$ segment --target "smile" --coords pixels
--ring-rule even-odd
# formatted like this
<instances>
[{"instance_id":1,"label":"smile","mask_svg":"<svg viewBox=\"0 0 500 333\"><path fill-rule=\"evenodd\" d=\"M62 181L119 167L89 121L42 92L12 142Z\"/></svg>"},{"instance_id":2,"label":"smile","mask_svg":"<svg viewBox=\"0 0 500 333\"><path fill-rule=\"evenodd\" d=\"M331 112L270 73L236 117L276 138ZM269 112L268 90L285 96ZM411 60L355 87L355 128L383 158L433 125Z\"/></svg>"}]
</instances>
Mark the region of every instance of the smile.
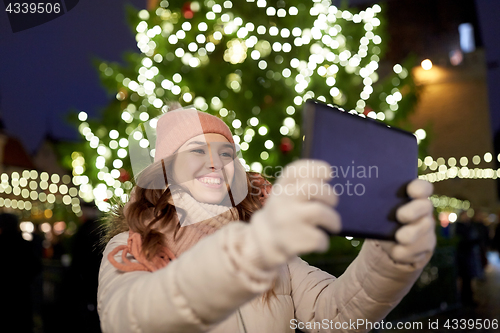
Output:
<instances>
[{"instance_id":1,"label":"smile","mask_svg":"<svg viewBox=\"0 0 500 333\"><path fill-rule=\"evenodd\" d=\"M219 188L221 185L221 180L220 178L210 177L202 177L198 178L195 178L204 185L210 187L215 188Z\"/></svg>"}]
</instances>

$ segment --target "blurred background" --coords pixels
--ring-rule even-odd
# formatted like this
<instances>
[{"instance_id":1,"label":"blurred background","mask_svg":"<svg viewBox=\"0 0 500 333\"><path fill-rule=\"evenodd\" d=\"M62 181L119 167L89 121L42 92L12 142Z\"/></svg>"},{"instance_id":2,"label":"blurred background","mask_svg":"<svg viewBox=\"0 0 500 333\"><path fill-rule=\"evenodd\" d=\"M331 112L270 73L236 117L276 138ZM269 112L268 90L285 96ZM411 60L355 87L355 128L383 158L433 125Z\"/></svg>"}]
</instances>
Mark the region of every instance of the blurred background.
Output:
<instances>
[{"instance_id":1,"label":"blurred background","mask_svg":"<svg viewBox=\"0 0 500 333\"><path fill-rule=\"evenodd\" d=\"M310 98L338 105L345 109L415 133L419 144L419 177L433 182L438 244L434 256L409 294L387 319L392 322L458 319L484 319L484 328L470 331L499 331L487 323L500 318L500 268L499 252L500 102L496 97L500 90L498 24L500 2L493 0L374 0L324 1L273 0L127 1L111 0L99 4L60 0L61 12L56 16L17 16L6 6L0 19L0 248L9 256L0 276L0 298L14 301L1 303L0 317L1 332L100 332L96 306L97 275L101 256L99 218L109 209L115 197L126 201L134 177L128 156L128 144L138 144L154 156L154 143L141 136L129 136L138 125L161 114L170 100L220 116L231 127L247 168L259 172L283 166L300 156L302 102ZM310 263L339 276L360 250L363 239L335 237L327 254L306 256Z\"/></svg>"}]
</instances>

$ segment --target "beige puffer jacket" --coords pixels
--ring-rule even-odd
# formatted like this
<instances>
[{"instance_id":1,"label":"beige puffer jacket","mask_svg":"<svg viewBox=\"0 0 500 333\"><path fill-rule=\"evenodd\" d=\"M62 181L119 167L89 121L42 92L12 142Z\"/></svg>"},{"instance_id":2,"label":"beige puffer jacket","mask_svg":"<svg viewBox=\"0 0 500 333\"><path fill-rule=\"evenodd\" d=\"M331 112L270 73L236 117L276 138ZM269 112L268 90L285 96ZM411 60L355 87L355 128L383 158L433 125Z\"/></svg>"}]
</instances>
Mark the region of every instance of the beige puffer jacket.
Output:
<instances>
[{"instance_id":1,"label":"beige puffer jacket","mask_svg":"<svg viewBox=\"0 0 500 333\"><path fill-rule=\"evenodd\" d=\"M368 332L363 326L356 327L351 324L361 318L373 323L382 320L399 302L414 283L430 256L417 265L401 265L393 262L376 241L369 240L364 243L359 255L339 279L310 265L297 257L274 271L264 271L255 264L255 258L249 257L247 251L243 251L248 224L234 221L212 235L205 238L164 268L154 272L119 272L107 259L108 253L117 246L127 244L128 233L122 233L111 239L105 250L99 276L98 307L103 333L198 332L223 333L277 333L294 332L295 325L312 325L318 323L315 330L301 329L305 332ZM272 296L268 305L260 296L274 284L276 297ZM341 325L344 329L335 329Z\"/></svg>"}]
</instances>

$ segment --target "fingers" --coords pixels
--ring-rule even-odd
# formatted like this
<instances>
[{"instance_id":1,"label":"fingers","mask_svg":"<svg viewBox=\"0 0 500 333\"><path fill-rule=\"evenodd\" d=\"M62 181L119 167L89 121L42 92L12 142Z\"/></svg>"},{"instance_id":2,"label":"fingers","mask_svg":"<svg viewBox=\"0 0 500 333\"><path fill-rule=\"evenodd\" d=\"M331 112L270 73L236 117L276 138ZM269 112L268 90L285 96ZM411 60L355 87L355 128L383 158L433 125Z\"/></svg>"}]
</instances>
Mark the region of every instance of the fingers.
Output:
<instances>
[{"instance_id":1,"label":"fingers","mask_svg":"<svg viewBox=\"0 0 500 333\"><path fill-rule=\"evenodd\" d=\"M297 179L293 182L289 182L286 184L278 184L273 186L272 193L275 196L280 196L285 197L289 200L297 200L303 202L311 201L312 200L321 202L329 206L336 206L338 199L333 188L322 180L312 179Z\"/></svg>"},{"instance_id":2,"label":"fingers","mask_svg":"<svg viewBox=\"0 0 500 333\"><path fill-rule=\"evenodd\" d=\"M306 196L301 196L302 200L308 200L319 201L331 207L335 207L338 203L338 197L335 192L334 188L324 180L313 180L309 181L305 180L299 180L299 186L304 187L308 187L306 191Z\"/></svg>"},{"instance_id":3,"label":"fingers","mask_svg":"<svg viewBox=\"0 0 500 333\"><path fill-rule=\"evenodd\" d=\"M297 253L302 254L312 252L324 252L328 250L330 243L330 239L328 235L320 229L314 228L308 228L301 231L300 239L295 240L298 246ZM304 241L306 239L309 241Z\"/></svg>"},{"instance_id":4,"label":"fingers","mask_svg":"<svg viewBox=\"0 0 500 333\"><path fill-rule=\"evenodd\" d=\"M410 197L414 199L425 198L427 198L432 195L433 191L433 186L430 182L420 179L416 179L411 182L410 183L407 188L407 192Z\"/></svg>"},{"instance_id":5,"label":"fingers","mask_svg":"<svg viewBox=\"0 0 500 333\"><path fill-rule=\"evenodd\" d=\"M301 210L302 217L306 220L306 222L315 226L319 226L333 233L338 233L341 228L341 219L339 214L335 210L330 207L318 202L309 202L311 203L304 204Z\"/></svg>"},{"instance_id":6,"label":"fingers","mask_svg":"<svg viewBox=\"0 0 500 333\"><path fill-rule=\"evenodd\" d=\"M400 207L396 212L396 217L399 222L404 223L411 223L417 220L426 215L432 214L433 206L430 200L426 199L415 199Z\"/></svg>"},{"instance_id":7,"label":"fingers","mask_svg":"<svg viewBox=\"0 0 500 333\"><path fill-rule=\"evenodd\" d=\"M330 238L328 234L314 225L302 222L303 223L295 224L291 220L292 224L282 225L282 227L274 230L274 234L276 235L277 242L279 243L278 248L282 251L286 252L287 256L291 256L313 252L323 252L327 250L330 244Z\"/></svg>"},{"instance_id":8,"label":"fingers","mask_svg":"<svg viewBox=\"0 0 500 333\"><path fill-rule=\"evenodd\" d=\"M435 222L433 216L427 215L420 219L416 222L405 225L398 229L395 236L396 239L399 244L408 245L416 242L420 239L431 230L434 230L435 226Z\"/></svg>"},{"instance_id":9,"label":"fingers","mask_svg":"<svg viewBox=\"0 0 500 333\"><path fill-rule=\"evenodd\" d=\"M319 160L304 159L292 163L287 166L283 171L277 183L278 184L286 185L287 183L292 182L292 183L297 179L315 179L322 180L328 182L331 178L331 166L326 162Z\"/></svg>"},{"instance_id":10,"label":"fingers","mask_svg":"<svg viewBox=\"0 0 500 333\"><path fill-rule=\"evenodd\" d=\"M381 246L389 255L393 260L399 263L408 264L416 263L429 257L429 253L432 252L436 244L435 227L435 220L431 214L425 214L417 219L409 221L410 223L404 225L396 232L395 236L396 242L380 242ZM418 209L418 207L424 205L426 199L419 199L412 202L415 211L420 212L425 211L425 209ZM402 211L401 215L405 215L406 211ZM406 218L412 214L407 214Z\"/></svg>"},{"instance_id":11,"label":"fingers","mask_svg":"<svg viewBox=\"0 0 500 333\"><path fill-rule=\"evenodd\" d=\"M410 245L411 246L398 244L393 247L390 252L390 255L394 261L402 263L413 263L417 262L427 256L428 253L433 251L435 247L436 243L436 237L433 229L426 234L419 240Z\"/></svg>"},{"instance_id":12,"label":"fingers","mask_svg":"<svg viewBox=\"0 0 500 333\"><path fill-rule=\"evenodd\" d=\"M425 259L427 257L427 253L429 252L425 252L415 256L414 257L411 263L416 263L420 261Z\"/></svg>"},{"instance_id":13,"label":"fingers","mask_svg":"<svg viewBox=\"0 0 500 333\"><path fill-rule=\"evenodd\" d=\"M322 202L327 205L331 206L335 206L338 201L335 191L328 183L331 178L331 167L326 161L305 159L290 163L284 170L278 180L272 188L271 193L273 197L287 197L304 202L314 200Z\"/></svg>"}]
</instances>

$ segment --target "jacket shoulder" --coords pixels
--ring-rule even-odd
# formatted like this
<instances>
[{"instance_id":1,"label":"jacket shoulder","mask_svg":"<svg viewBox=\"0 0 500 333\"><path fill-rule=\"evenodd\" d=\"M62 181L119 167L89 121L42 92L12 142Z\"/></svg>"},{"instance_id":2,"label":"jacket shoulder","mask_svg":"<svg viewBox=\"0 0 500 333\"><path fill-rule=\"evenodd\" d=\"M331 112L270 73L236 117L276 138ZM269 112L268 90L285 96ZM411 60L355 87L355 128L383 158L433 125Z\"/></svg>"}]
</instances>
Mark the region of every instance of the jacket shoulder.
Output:
<instances>
[{"instance_id":1,"label":"jacket shoulder","mask_svg":"<svg viewBox=\"0 0 500 333\"><path fill-rule=\"evenodd\" d=\"M106 244L103 255L106 255L118 246L123 245L127 245L128 238L129 234L128 232L123 232L118 234L111 238L107 244Z\"/></svg>"}]
</instances>

